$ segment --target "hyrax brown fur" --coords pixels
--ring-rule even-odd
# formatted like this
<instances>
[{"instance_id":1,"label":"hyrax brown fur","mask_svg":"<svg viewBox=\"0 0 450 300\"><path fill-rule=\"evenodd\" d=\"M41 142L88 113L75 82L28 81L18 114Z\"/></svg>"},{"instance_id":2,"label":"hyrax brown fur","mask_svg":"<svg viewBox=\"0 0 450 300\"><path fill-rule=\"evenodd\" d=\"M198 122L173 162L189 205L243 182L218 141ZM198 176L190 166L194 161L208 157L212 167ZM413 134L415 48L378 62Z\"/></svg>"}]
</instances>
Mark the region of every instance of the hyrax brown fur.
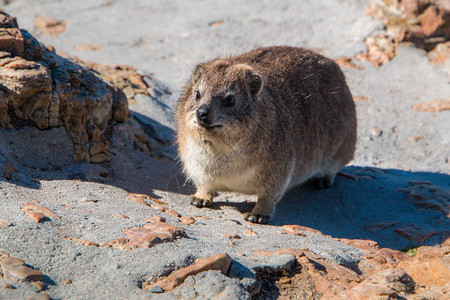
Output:
<instances>
[{"instance_id":1,"label":"hyrax brown fur","mask_svg":"<svg viewBox=\"0 0 450 300\"><path fill-rule=\"evenodd\" d=\"M356 140L356 117L355 106L344 76L338 65L331 60L307 49L283 46L256 49L246 54L211 61L197 66L177 106L177 140L180 157L187 175L196 185L197 191L192 197L192 205L199 207L210 206L215 191L229 191L258 195L256 207L244 218L250 222L265 223L273 213L274 207L286 191L307 181L314 182L322 188L332 184L337 172L353 158Z\"/></svg>"}]
</instances>

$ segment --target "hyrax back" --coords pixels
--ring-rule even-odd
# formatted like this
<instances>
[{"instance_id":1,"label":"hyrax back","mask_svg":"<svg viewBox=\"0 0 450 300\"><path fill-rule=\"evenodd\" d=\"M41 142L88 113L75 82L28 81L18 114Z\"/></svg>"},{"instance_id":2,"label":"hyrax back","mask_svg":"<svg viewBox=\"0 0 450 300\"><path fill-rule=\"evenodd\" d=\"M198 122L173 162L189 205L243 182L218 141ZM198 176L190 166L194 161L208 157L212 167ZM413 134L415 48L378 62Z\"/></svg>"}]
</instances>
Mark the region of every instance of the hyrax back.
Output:
<instances>
[{"instance_id":1,"label":"hyrax back","mask_svg":"<svg viewBox=\"0 0 450 300\"><path fill-rule=\"evenodd\" d=\"M356 116L354 103L342 71L334 62L312 51L301 48L280 46L258 49L242 55L211 61L197 66L177 106L177 117L179 154L186 174L195 183L197 190L191 203L197 207L210 206L215 191L231 191L258 195L257 205L246 217L247 221L265 223L273 212L274 206L287 190L306 181L316 182L320 186L331 186L337 172L353 158L356 140Z\"/></svg>"}]
</instances>

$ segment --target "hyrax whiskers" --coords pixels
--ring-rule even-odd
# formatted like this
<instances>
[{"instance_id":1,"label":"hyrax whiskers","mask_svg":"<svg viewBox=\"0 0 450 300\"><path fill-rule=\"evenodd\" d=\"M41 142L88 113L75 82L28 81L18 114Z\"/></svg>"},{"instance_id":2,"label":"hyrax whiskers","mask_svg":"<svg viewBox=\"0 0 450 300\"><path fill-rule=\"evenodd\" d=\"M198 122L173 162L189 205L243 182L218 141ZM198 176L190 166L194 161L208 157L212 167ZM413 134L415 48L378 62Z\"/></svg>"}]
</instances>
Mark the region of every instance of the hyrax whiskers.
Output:
<instances>
[{"instance_id":1,"label":"hyrax whiskers","mask_svg":"<svg viewBox=\"0 0 450 300\"><path fill-rule=\"evenodd\" d=\"M177 142L185 173L196 185L197 191L192 197L192 204L198 207L210 206L215 191L229 191L257 195L258 199L255 208L244 218L251 222L266 223L272 214L276 204L287 190L306 181L314 182L320 187L327 187L333 183L336 173L353 158L356 140L356 117L355 106L344 76L338 65L331 60L307 49L283 46L256 49L246 54L210 61L197 66L177 106Z\"/></svg>"}]
</instances>

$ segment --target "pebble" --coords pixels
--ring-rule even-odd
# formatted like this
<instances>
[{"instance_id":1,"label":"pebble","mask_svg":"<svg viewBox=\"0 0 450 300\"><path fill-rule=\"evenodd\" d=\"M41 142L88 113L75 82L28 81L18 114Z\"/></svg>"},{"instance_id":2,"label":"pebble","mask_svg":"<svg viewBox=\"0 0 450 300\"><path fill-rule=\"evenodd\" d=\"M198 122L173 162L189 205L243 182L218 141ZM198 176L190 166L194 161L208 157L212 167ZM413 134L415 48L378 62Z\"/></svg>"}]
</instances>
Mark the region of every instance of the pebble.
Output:
<instances>
[{"instance_id":1,"label":"pebble","mask_svg":"<svg viewBox=\"0 0 450 300\"><path fill-rule=\"evenodd\" d=\"M258 234L258 233L254 231L250 228L246 229L241 233L247 236L257 236Z\"/></svg>"},{"instance_id":2,"label":"pebble","mask_svg":"<svg viewBox=\"0 0 450 300\"><path fill-rule=\"evenodd\" d=\"M179 220L181 224L186 225L190 225L195 223L197 221L194 218L190 217L189 217L183 216L185 217L181 217L177 220Z\"/></svg>"},{"instance_id":3,"label":"pebble","mask_svg":"<svg viewBox=\"0 0 450 300\"><path fill-rule=\"evenodd\" d=\"M66 285L72 284L72 282L69 278L65 278L61 280L62 283Z\"/></svg>"},{"instance_id":4,"label":"pebble","mask_svg":"<svg viewBox=\"0 0 450 300\"><path fill-rule=\"evenodd\" d=\"M371 128L369 131L370 135L374 137L378 137L382 135L383 132L378 128L374 127L375 128Z\"/></svg>"},{"instance_id":5,"label":"pebble","mask_svg":"<svg viewBox=\"0 0 450 300\"><path fill-rule=\"evenodd\" d=\"M12 226L12 223L9 221L5 219L0 218L0 227L7 227Z\"/></svg>"},{"instance_id":6,"label":"pebble","mask_svg":"<svg viewBox=\"0 0 450 300\"><path fill-rule=\"evenodd\" d=\"M8 283L3 283L2 286L4 289L14 289L16 288L12 285Z\"/></svg>"},{"instance_id":7,"label":"pebble","mask_svg":"<svg viewBox=\"0 0 450 300\"><path fill-rule=\"evenodd\" d=\"M165 291L159 286L153 286L147 291L154 293L162 293Z\"/></svg>"}]
</instances>

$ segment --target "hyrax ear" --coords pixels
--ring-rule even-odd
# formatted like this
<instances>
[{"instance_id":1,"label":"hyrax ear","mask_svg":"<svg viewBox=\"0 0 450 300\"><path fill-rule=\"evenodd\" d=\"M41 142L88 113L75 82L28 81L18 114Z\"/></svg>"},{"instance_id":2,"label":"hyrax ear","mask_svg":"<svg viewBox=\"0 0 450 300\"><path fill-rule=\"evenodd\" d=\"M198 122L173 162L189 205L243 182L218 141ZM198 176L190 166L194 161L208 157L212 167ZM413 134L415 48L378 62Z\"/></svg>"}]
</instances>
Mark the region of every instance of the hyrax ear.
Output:
<instances>
[{"instance_id":1,"label":"hyrax ear","mask_svg":"<svg viewBox=\"0 0 450 300\"><path fill-rule=\"evenodd\" d=\"M263 86L263 78L259 74L251 72L250 72L248 73L247 74L247 80L250 92L254 96L258 95L261 90Z\"/></svg>"},{"instance_id":2,"label":"hyrax ear","mask_svg":"<svg viewBox=\"0 0 450 300\"><path fill-rule=\"evenodd\" d=\"M191 81L194 83L196 83L202 76L205 70L205 66L201 64L200 64L196 66L192 74Z\"/></svg>"}]
</instances>

